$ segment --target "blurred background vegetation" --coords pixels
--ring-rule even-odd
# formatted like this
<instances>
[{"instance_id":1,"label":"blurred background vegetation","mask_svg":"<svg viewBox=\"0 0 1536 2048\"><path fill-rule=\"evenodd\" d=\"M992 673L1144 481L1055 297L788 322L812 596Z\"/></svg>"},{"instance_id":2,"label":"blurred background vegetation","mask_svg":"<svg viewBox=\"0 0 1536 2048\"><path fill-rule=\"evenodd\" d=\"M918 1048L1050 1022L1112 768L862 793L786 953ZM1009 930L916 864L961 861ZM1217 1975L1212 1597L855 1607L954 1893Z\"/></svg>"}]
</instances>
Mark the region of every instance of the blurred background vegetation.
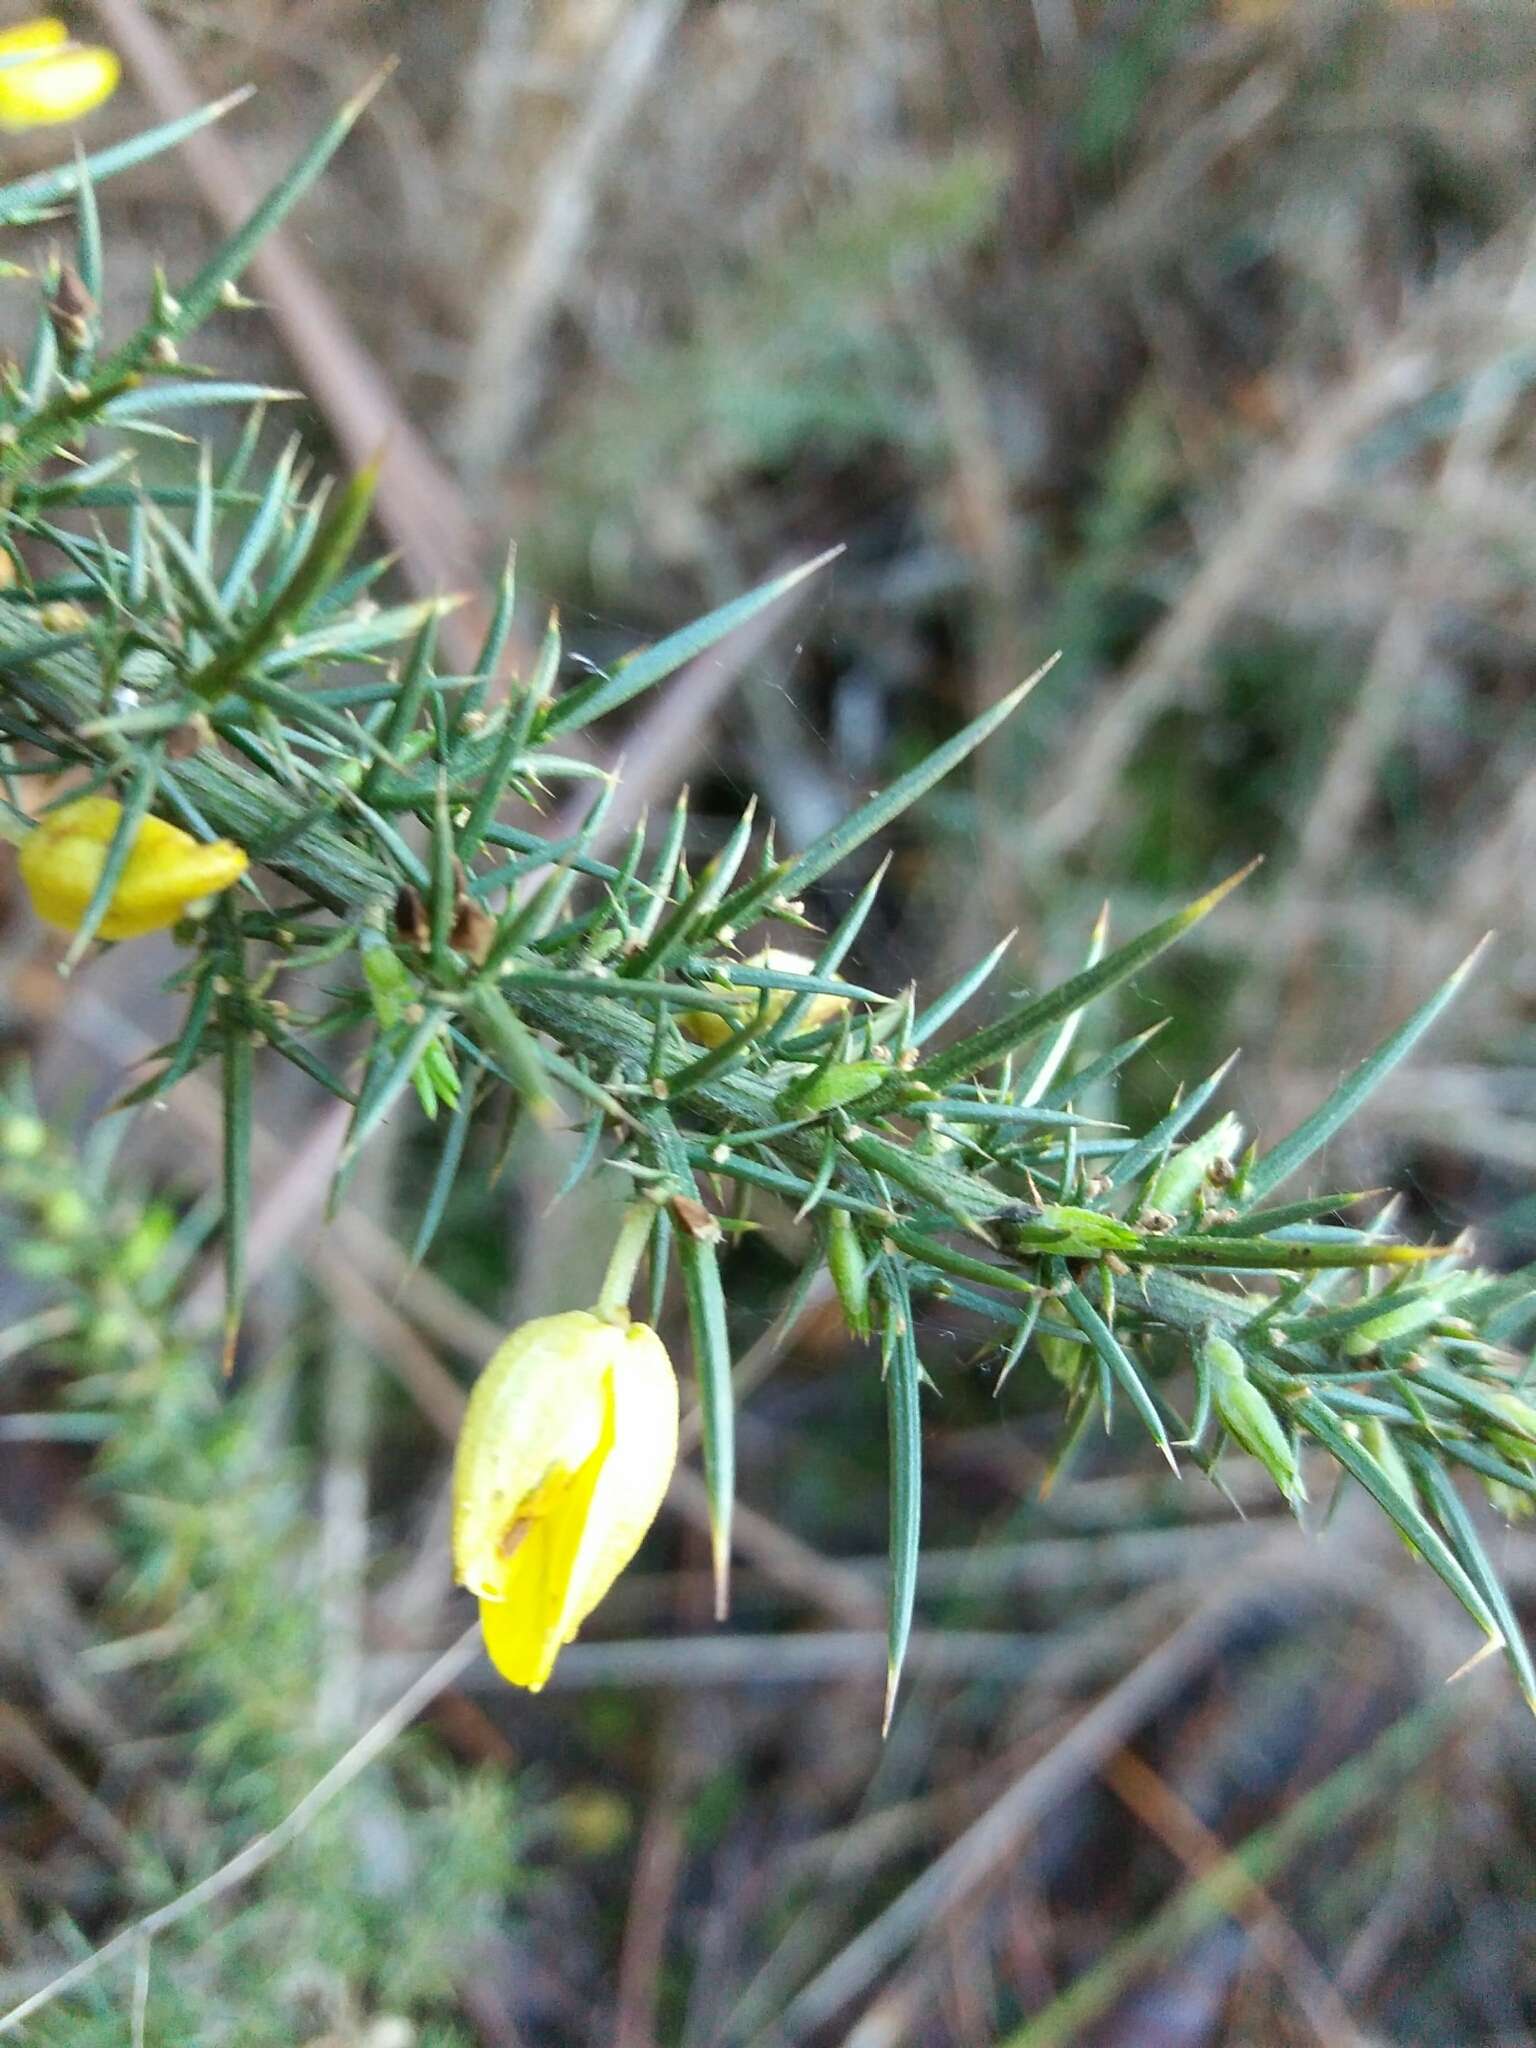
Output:
<instances>
[{"instance_id":1,"label":"blurred background vegetation","mask_svg":"<svg viewBox=\"0 0 1536 2048\"><path fill-rule=\"evenodd\" d=\"M1533 668L1536 664L1536 10L1518 0L359 0L101 0L72 18L124 52L131 83L90 126L93 143L250 80L260 95L217 134L103 194L115 299L137 307L160 257L184 267L380 60L399 69L255 286L272 314L219 332L219 367L311 392L287 414L320 462L390 449L379 519L406 587L470 587L516 537L525 627L558 602L568 642L598 667L790 562L846 544L787 619L687 674L630 731L612 833L689 781L700 854L755 789L797 846L1060 646L1065 660L976 766L909 821L853 974L934 988L1011 928L1014 984L1073 968L1106 895L1122 935L1261 851L1262 875L1118 1006L1122 1028L1175 1016L1131 1081L1147 1111L1243 1043L1221 1104L1274 1137L1495 925L1500 938L1472 989L1329 1160L1333 1185L1407 1184L1428 1233L1474 1224L1484 1257L1514 1265L1536 1248ZM1255 1488L1251 1520L1203 1483L1156 1477L1142 1441L1093 1443L1045 1501L1057 1390L1021 1369L997 1401L963 1321L930 1341L950 1371L927 1421L928 1535L909 1699L880 1747L885 1431L873 1366L814 1308L782 1352L763 1334L801 1241L765 1212L731 1303L744 1365L742 1561L731 1628L711 1630L699 1488L685 1476L648 1550L537 1699L468 1674L410 1739L232 1905L32 2029L37 2042L421 2044L894 2044L1517 2043L1536 2040L1536 1784L1529 1718L1491 1669L1421 1715L1466 1649L1454 1613L1359 1500L1319 1501L1304 1536ZM125 948L63 985L4 872L4 1037L32 1062L44 1123L14 1091L3 1120L0 1398L0 1923L5 2001L272 1822L468 1613L447 1587L443 1479L456 1389L518 1316L588 1301L608 1225L588 1194L555 1204L573 1149L564 1134L519 1137L505 1173L479 1133L428 1272L404 1271L431 1154L406 1116L328 1230L317 1220L339 1128L298 1073L266 1076L258 1160L259 1284L232 1401L158 1289L178 1271L196 1303L217 1104L189 1082L107 1156L91 1124L165 1025L168 948ZM1488 1537L1518 1602L1536 1594L1536 1547L1520 1528ZM58 138L9 139L7 165L52 161ZM868 872L840 873L813 908L835 915Z\"/></svg>"}]
</instances>

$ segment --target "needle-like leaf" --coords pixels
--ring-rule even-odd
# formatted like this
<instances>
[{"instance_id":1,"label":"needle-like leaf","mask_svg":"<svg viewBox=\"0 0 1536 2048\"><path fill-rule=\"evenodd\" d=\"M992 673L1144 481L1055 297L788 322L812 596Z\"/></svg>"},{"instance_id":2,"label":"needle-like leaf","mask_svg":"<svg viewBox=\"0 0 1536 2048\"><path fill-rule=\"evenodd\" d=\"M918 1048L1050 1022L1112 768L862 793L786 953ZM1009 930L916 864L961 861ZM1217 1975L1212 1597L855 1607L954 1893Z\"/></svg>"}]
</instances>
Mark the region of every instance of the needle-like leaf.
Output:
<instances>
[{"instance_id":1,"label":"needle-like leaf","mask_svg":"<svg viewBox=\"0 0 1536 2048\"><path fill-rule=\"evenodd\" d=\"M1243 1201L1249 1205L1262 1201L1316 1154L1412 1049L1457 994L1490 941L1485 937L1419 1009L1357 1066L1323 1104L1249 1169L1242 1182Z\"/></svg>"}]
</instances>

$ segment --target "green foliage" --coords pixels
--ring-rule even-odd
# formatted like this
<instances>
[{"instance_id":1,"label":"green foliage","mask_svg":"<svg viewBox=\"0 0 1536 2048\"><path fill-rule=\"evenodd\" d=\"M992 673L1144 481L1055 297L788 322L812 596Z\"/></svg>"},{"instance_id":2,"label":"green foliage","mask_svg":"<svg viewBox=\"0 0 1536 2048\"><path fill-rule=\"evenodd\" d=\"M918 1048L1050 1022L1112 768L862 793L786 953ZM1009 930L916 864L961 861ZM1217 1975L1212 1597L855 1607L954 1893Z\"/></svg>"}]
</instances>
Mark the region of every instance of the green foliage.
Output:
<instances>
[{"instance_id":1,"label":"green foliage","mask_svg":"<svg viewBox=\"0 0 1536 2048\"><path fill-rule=\"evenodd\" d=\"M37 1366L53 1374L61 1416L87 1410L99 1429L93 1488L106 1507L119 1559L102 1618L125 1656L139 1639L164 1645L142 1666L147 1736L169 1736L186 1759L159 1817L147 1816L130 1885L142 1910L175 1896L292 1808L346 1744L318 1729L315 1686L327 1656L309 1497L315 1476L300 1451L276 1450L289 1389L280 1369L257 1376L248 1392L227 1396L206 1352L177 1339L172 1323L177 1290L202 1234L108 1182L109 1147L83 1161L39 1118L16 1083L0 1101L0 1197L12 1265L32 1278L56 1336L31 1348ZM416 1735L321 1814L258 1881L158 1938L152 1946L147 2043L243 2044L257 2011L274 2038L304 2040L323 2025L381 2012L443 2022L442 2044L466 2040L444 2017L512 1882L518 1835L507 1777L450 1772L428 1738ZM28 2041L92 2048L124 2040L125 1986L108 1978L32 2021ZM388 1837L392 1877L381 1887L377 1843Z\"/></svg>"},{"instance_id":2,"label":"green foliage","mask_svg":"<svg viewBox=\"0 0 1536 2048\"><path fill-rule=\"evenodd\" d=\"M622 1168L664 1209L652 1288L680 1262L705 1398L705 1447L722 1579L728 1555L733 1470L724 1254L700 1194L734 1220L757 1189L817 1215L854 1332L878 1334L892 1403L892 1684L906 1637L917 1536L921 1301L946 1296L994 1322L1006 1374L1027 1347L1068 1385L1066 1437L1127 1407L1171 1460L1180 1423L1166 1384L1170 1365L1222 1359L1197 1374L1196 1457L1209 1466L1229 1438L1260 1455L1295 1501L1302 1440L1361 1483L1525 1676L1526 1662L1471 1524L1415 1473L1466 1465L1508 1502L1536 1494L1536 1449L1509 1419L1532 1298L1526 1282L1471 1271L1460 1248L1419 1247L1348 1216L1355 1198L1339 1192L1266 1207L1408 1051L1460 983L1462 969L1291 1135L1238 1161L1229 1120L1196 1129L1223 1068L1138 1135L1094 1121L1084 1106L1142 1040L1073 1063L1080 1024L1221 901L1238 876L1112 952L1096 932L1085 968L1057 988L1004 1003L991 1022L927 1048L1001 961L998 953L919 1006L843 979L840 964L879 880L807 974L735 963L757 923L808 925L802 894L983 743L1039 678L1031 678L807 850L780 861L750 811L693 872L685 801L656 845L640 827L614 862L596 844L613 784L599 773L585 822L559 839L536 829L542 800L596 774L557 743L660 683L807 572L736 600L613 672L566 681L554 621L527 678L504 674L510 580L482 657L463 675L436 666L433 605L378 605L383 562L350 568L370 485L310 488L290 453L265 455L258 414L221 471L206 453L183 485L133 486L122 399L181 407L195 375L163 347L221 299L254 242L243 231L179 297L162 291L150 327L104 357L89 334L61 358L45 282L33 362L5 393L6 545L20 574L0 603L0 764L20 832L22 781L65 771L250 852L254 871L203 923L188 923L183 1026L140 1099L213 1062L223 1072L227 1125L224 1237L233 1342L240 1305L251 1105L266 1047L353 1107L338 1189L369 1140L415 1094L443 1131L422 1244L461 1170L469 1119L517 1109L587 1124L580 1169ZM308 154L260 216L269 225L317 171L351 113ZM728 1038L701 1053L686 1020L702 1010L730 1020ZM339 1039L363 1049L357 1079L326 1054ZM93 209L81 206L77 268L90 267ZM28 578L50 549L70 565L44 585ZM1394 1444L1393 1472L1368 1446L1367 1424ZM808 1028L811 996L833 999L837 1017Z\"/></svg>"}]
</instances>

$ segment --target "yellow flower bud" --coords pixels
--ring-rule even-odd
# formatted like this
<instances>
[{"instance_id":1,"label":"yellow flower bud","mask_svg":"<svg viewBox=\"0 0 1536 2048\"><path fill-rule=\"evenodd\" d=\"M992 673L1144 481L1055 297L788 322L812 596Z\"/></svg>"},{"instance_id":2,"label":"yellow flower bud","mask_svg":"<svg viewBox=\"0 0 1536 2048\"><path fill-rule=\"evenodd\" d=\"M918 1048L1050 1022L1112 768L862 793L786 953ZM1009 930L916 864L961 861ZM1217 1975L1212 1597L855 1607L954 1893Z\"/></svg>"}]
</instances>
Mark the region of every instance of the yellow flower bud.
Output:
<instances>
[{"instance_id":1,"label":"yellow flower bud","mask_svg":"<svg viewBox=\"0 0 1536 2048\"><path fill-rule=\"evenodd\" d=\"M116 940L135 937L171 926L197 903L226 889L245 872L249 860L244 850L227 840L204 843L158 818L146 817L140 825L99 930L100 937ZM64 804L44 816L20 848L20 870L36 913L45 921L69 931L78 929L99 879L120 817L122 807L109 797L89 796Z\"/></svg>"},{"instance_id":2,"label":"yellow flower bud","mask_svg":"<svg viewBox=\"0 0 1536 2048\"><path fill-rule=\"evenodd\" d=\"M112 51L94 45L74 45L63 21L39 17L0 34L0 129L13 131L71 121L93 110L114 92L120 77L120 63Z\"/></svg>"},{"instance_id":3,"label":"yellow flower bud","mask_svg":"<svg viewBox=\"0 0 1536 2048\"><path fill-rule=\"evenodd\" d=\"M89 616L81 606L68 600L57 600L42 605L38 612L38 622L48 633L62 635L78 634L90 625Z\"/></svg>"},{"instance_id":4,"label":"yellow flower bud","mask_svg":"<svg viewBox=\"0 0 1536 2048\"><path fill-rule=\"evenodd\" d=\"M679 1014L678 1023L685 1034L696 1042L712 1049L722 1044L756 1013L759 999L764 992L754 988L721 988L721 994L729 994L743 1014L737 1019L711 1011L690 1011ZM790 974L809 975L815 972L815 961L796 952L768 947L751 956L744 965ZM808 1032L826 1023L846 1008L848 999L827 994L812 995L799 1028ZM768 1016L776 1021L796 998L791 990L773 989L766 991Z\"/></svg>"},{"instance_id":5,"label":"yellow flower bud","mask_svg":"<svg viewBox=\"0 0 1536 2048\"><path fill-rule=\"evenodd\" d=\"M669 1356L655 1332L642 1323L619 1324L578 1310L533 1320L513 1332L494 1354L473 1389L457 1449L453 1481L453 1550L455 1578L478 1597L487 1650L498 1671L512 1683L540 1690L557 1657L635 1554L665 1495L677 1454L678 1387Z\"/></svg>"}]
</instances>

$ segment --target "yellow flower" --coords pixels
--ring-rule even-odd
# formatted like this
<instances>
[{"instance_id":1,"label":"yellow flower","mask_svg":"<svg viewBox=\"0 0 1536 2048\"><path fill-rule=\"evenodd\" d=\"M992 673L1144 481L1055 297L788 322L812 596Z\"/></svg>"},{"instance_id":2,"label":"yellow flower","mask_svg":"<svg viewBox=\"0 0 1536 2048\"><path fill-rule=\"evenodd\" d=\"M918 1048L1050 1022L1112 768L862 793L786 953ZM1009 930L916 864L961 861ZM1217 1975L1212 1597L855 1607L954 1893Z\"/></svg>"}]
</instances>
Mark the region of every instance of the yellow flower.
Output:
<instances>
[{"instance_id":1,"label":"yellow flower","mask_svg":"<svg viewBox=\"0 0 1536 2048\"><path fill-rule=\"evenodd\" d=\"M561 1647L570 1641L635 1553L665 1495L677 1453L678 1387L668 1353L653 1330L641 1323L620 1324L580 1310L533 1320L513 1332L494 1354L473 1389L456 1453L453 1484L453 1555L456 1580L478 1596L487 1650L498 1671L512 1683L537 1690L544 1685Z\"/></svg>"},{"instance_id":2,"label":"yellow flower","mask_svg":"<svg viewBox=\"0 0 1536 2048\"><path fill-rule=\"evenodd\" d=\"M197 903L226 889L247 870L248 856L228 839L205 844L158 818L146 817L141 823L98 931L106 940L131 938L171 926ZM19 851L21 872L35 911L45 921L69 931L77 930L94 892L122 812L119 803L100 795L77 799L45 814Z\"/></svg>"},{"instance_id":3,"label":"yellow flower","mask_svg":"<svg viewBox=\"0 0 1536 2048\"><path fill-rule=\"evenodd\" d=\"M116 54L99 46L74 44L65 23L52 18L36 18L0 34L0 129L13 131L74 120L97 107L114 92L121 74Z\"/></svg>"},{"instance_id":4,"label":"yellow flower","mask_svg":"<svg viewBox=\"0 0 1536 2048\"><path fill-rule=\"evenodd\" d=\"M742 1008L739 1020L714 1011L691 1011L680 1014L678 1022L685 1035L710 1048L718 1047L756 1013L760 991L755 988L722 989ZM768 947L751 956L744 965L790 974L807 975L815 972L815 961L796 952ZM847 998L824 994L813 995L798 1028L807 1032L822 1026L847 1007ZM777 989L767 991L767 1006L770 1019L778 1019L796 997L791 990Z\"/></svg>"}]
</instances>

